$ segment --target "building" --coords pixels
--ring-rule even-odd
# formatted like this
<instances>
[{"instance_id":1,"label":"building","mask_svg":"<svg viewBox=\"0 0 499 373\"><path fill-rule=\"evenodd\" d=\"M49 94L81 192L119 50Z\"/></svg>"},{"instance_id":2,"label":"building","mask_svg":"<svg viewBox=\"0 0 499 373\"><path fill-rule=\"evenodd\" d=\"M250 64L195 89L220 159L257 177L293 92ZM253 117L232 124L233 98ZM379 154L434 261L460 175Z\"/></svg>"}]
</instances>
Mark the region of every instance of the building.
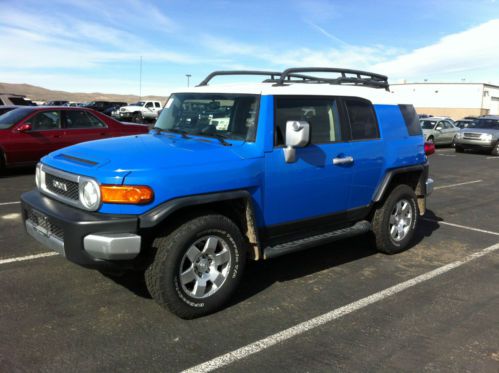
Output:
<instances>
[{"instance_id":1,"label":"building","mask_svg":"<svg viewBox=\"0 0 499 373\"><path fill-rule=\"evenodd\" d=\"M415 107L418 114L430 114L436 116L448 116L455 120L460 119L466 116L493 115L499 115L499 86L490 84L480 83L461 83L420 83L390 84L391 91L396 93L408 102L412 103Z\"/></svg>"}]
</instances>

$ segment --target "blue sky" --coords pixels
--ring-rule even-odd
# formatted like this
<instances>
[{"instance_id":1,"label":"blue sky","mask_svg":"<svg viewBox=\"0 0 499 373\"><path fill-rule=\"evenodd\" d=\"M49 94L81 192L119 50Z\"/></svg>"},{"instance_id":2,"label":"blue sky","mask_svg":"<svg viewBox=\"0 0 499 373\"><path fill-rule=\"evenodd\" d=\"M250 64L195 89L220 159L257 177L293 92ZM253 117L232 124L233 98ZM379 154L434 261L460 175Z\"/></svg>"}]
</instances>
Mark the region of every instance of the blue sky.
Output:
<instances>
[{"instance_id":1,"label":"blue sky","mask_svg":"<svg viewBox=\"0 0 499 373\"><path fill-rule=\"evenodd\" d=\"M247 1L207 0L203 1L173 0L154 1L58 0L0 0L0 82L35 84L52 89L88 92L139 93L139 59L143 56L142 93L165 95L186 84L186 73L192 74L191 83L198 83L211 71L219 69L262 69L281 70L287 67L304 66L326 66L364 69L389 75L391 82L410 81L479 81L499 83L499 0L457 1L434 0L404 1L388 0L368 1L285 0Z\"/></svg>"}]
</instances>

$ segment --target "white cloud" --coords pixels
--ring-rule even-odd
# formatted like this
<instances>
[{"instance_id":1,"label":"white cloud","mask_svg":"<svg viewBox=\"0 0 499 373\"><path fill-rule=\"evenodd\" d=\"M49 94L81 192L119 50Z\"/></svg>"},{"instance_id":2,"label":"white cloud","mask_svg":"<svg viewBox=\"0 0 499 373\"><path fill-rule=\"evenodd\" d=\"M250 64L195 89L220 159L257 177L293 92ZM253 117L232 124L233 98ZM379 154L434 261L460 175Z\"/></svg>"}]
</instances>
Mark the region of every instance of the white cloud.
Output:
<instances>
[{"instance_id":1,"label":"white cloud","mask_svg":"<svg viewBox=\"0 0 499 373\"><path fill-rule=\"evenodd\" d=\"M447 75L451 77L457 74L465 75L469 73L472 75L481 70L494 70L496 75L489 78L499 80L499 69L497 68L499 59L499 19L495 19L465 31L445 36L435 43L399 56L393 59L373 65L372 69L388 75L393 78L412 78L421 79L425 77L439 77Z\"/></svg>"}]
</instances>

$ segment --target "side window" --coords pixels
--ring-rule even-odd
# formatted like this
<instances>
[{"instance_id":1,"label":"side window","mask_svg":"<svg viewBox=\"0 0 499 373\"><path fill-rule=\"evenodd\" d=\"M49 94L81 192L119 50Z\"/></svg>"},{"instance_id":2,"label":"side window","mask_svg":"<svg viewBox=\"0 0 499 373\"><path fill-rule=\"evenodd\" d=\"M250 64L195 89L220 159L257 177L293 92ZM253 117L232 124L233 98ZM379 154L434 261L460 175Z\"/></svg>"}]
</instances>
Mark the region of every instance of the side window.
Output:
<instances>
[{"instance_id":1,"label":"side window","mask_svg":"<svg viewBox=\"0 0 499 373\"><path fill-rule=\"evenodd\" d=\"M50 130L55 130L61 128L60 111L44 111L37 114L27 121L31 126L33 131Z\"/></svg>"},{"instance_id":2,"label":"side window","mask_svg":"<svg viewBox=\"0 0 499 373\"><path fill-rule=\"evenodd\" d=\"M65 114L65 118L66 128L71 129L97 128L105 127L105 124L91 114L85 111L81 110L68 110L64 112Z\"/></svg>"},{"instance_id":3,"label":"side window","mask_svg":"<svg viewBox=\"0 0 499 373\"><path fill-rule=\"evenodd\" d=\"M436 130L440 130L444 129L444 123L445 122L442 121L438 122L438 123L435 128Z\"/></svg>"},{"instance_id":4,"label":"side window","mask_svg":"<svg viewBox=\"0 0 499 373\"><path fill-rule=\"evenodd\" d=\"M379 138L379 134L375 115L373 107L371 103L365 100L346 98L345 103L350 123L352 136L352 140L362 140L375 139Z\"/></svg>"},{"instance_id":5,"label":"side window","mask_svg":"<svg viewBox=\"0 0 499 373\"><path fill-rule=\"evenodd\" d=\"M306 121L310 124L311 140L311 144L316 144L336 142L344 140L341 127L338 106L338 101L334 98L295 97L291 96L276 97L276 129L275 142L276 146L284 145L285 141L286 121Z\"/></svg>"},{"instance_id":6,"label":"side window","mask_svg":"<svg viewBox=\"0 0 499 373\"><path fill-rule=\"evenodd\" d=\"M154 103L156 108L160 108L161 107L159 102L156 102Z\"/></svg>"},{"instance_id":7,"label":"side window","mask_svg":"<svg viewBox=\"0 0 499 373\"><path fill-rule=\"evenodd\" d=\"M445 128L448 129L453 129L454 127L449 121L445 121Z\"/></svg>"},{"instance_id":8,"label":"side window","mask_svg":"<svg viewBox=\"0 0 499 373\"><path fill-rule=\"evenodd\" d=\"M414 105L399 105L400 110L405 122L408 132L410 136L422 135L422 129L419 121L418 116L413 106Z\"/></svg>"},{"instance_id":9,"label":"side window","mask_svg":"<svg viewBox=\"0 0 499 373\"><path fill-rule=\"evenodd\" d=\"M153 108L153 103L151 102L147 102L145 106L147 108Z\"/></svg>"}]
</instances>

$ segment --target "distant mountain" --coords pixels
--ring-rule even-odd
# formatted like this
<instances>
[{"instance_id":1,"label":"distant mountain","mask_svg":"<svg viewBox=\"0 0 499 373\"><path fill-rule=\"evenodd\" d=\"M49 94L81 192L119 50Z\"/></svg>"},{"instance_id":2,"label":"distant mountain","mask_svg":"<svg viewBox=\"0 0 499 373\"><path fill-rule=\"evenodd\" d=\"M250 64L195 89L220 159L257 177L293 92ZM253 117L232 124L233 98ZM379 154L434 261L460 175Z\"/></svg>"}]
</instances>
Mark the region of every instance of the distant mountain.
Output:
<instances>
[{"instance_id":1,"label":"distant mountain","mask_svg":"<svg viewBox=\"0 0 499 373\"><path fill-rule=\"evenodd\" d=\"M115 101L131 103L139 101L139 96L133 95L124 95L108 93L78 93L52 90L27 84L22 84L0 83L0 94L6 93L23 95L34 101L65 100L75 102L86 102L98 100ZM167 96L143 96L141 100L158 100L165 104Z\"/></svg>"}]
</instances>

